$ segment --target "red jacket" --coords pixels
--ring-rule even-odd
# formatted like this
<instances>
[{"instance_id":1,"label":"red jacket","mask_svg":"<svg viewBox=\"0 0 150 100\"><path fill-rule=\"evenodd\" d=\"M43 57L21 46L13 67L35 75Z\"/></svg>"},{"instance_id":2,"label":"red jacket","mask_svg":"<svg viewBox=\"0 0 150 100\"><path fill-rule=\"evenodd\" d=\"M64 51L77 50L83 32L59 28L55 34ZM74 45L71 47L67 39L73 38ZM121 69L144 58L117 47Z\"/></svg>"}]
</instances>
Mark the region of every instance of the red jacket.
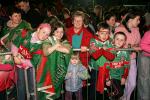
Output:
<instances>
[{"instance_id":1,"label":"red jacket","mask_svg":"<svg viewBox=\"0 0 150 100\"><path fill-rule=\"evenodd\" d=\"M81 42L81 46L84 46L89 47L90 43L90 40L93 36L86 28L82 28L78 33L75 34L81 34L79 33L83 32L82 41ZM81 52L80 55L80 59L83 65L87 67L88 66L89 56L90 58L89 52ZM69 28L67 32L66 31L67 38L71 45L72 45L72 38L75 33L74 31L74 27L70 27L72 28Z\"/></svg>"}]
</instances>

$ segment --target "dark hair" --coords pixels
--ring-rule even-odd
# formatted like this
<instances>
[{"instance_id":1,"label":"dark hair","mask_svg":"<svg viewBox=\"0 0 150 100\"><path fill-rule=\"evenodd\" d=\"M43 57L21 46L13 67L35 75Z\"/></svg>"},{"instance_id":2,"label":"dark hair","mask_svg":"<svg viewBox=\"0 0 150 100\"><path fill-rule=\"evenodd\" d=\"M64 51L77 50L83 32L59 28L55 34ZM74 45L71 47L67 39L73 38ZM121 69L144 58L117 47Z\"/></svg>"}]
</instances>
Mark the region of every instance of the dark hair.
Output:
<instances>
[{"instance_id":1,"label":"dark hair","mask_svg":"<svg viewBox=\"0 0 150 100\"><path fill-rule=\"evenodd\" d=\"M110 18L114 16L115 18L116 16L116 15L110 12L106 12L108 13L104 16L104 21L107 22L105 21L110 20Z\"/></svg>"},{"instance_id":2,"label":"dark hair","mask_svg":"<svg viewBox=\"0 0 150 100\"><path fill-rule=\"evenodd\" d=\"M87 25L91 23L91 21L90 17L86 12L85 15L84 24Z\"/></svg>"},{"instance_id":3,"label":"dark hair","mask_svg":"<svg viewBox=\"0 0 150 100\"><path fill-rule=\"evenodd\" d=\"M114 40L117 35L121 35L125 36L125 40L127 40L127 37L125 33L120 31L118 32L116 32L114 36Z\"/></svg>"},{"instance_id":4,"label":"dark hair","mask_svg":"<svg viewBox=\"0 0 150 100\"><path fill-rule=\"evenodd\" d=\"M57 15L58 14L57 9L53 6L49 6L45 9L50 12L51 12L52 15Z\"/></svg>"},{"instance_id":5,"label":"dark hair","mask_svg":"<svg viewBox=\"0 0 150 100\"><path fill-rule=\"evenodd\" d=\"M70 15L70 12L68 8L65 8L62 10L63 14L66 14Z\"/></svg>"},{"instance_id":6,"label":"dark hair","mask_svg":"<svg viewBox=\"0 0 150 100\"><path fill-rule=\"evenodd\" d=\"M15 2L17 3L24 2L29 2L29 0L16 0Z\"/></svg>"},{"instance_id":7,"label":"dark hair","mask_svg":"<svg viewBox=\"0 0 150 100\"><path fill-rule=\"evenodd\" d=\"M8 11L8 15L11 16L15 13L22 14L24 12L22 10L16 7L11 7Z\"/></svg>"},{"instance_id":8,"label":"dark hair","mask_svg":"<svg viewBox=\"0 0 150 100\"><path fill-rule=\"evenodd\" d=\"M100 30L101 28L105 29L109 29L110 31L110 28L108 24L104 22L102 22L97 25L97 30Z\"/></svg>"},{"instance_id":9,"label":"dark hair","mask_svg":"<svg viewBox=\"0 0 150 100\"><path fill-rule=\"evenodd\" d=\"M57 30L59 28L63 28L65 34L65 29L64 25L61 21L57 21L52 28L52 29L51 33L53 34L49 34L52 36L56 29ZM66 39L66 35L64 34L61 40L62 40L62 41Z\"/></svg>"},{"instance_id":10,"label":"dark hair","mask_svg":"<svg viewBox=\"0 0 150 100\"><path fill-rule=\"evenodd\" d=\"M124 25L128 32L132 32L131 31L127 26L127 22L128 24L129 19L133 19L138 16L140 16L140 13L136 12L131 11L133 12L128 13L126 17L122 22L123 26Z\"/></svg>"}]
</instances>

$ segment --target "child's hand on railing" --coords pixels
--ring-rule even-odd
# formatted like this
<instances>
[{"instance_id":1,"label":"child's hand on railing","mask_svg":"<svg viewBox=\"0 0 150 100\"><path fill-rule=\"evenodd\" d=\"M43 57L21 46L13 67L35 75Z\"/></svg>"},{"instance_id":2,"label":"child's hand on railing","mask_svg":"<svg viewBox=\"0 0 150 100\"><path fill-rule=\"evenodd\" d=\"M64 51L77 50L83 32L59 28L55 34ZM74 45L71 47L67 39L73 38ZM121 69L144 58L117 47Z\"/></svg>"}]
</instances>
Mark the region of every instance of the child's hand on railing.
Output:
<instances>
[{"instance_id":1,"label":"child's hand on railing","mask_svg":"<svg viewBox=\"0 0 150 100\"><path fill-rule=\"evenodd\" d=\"M123 78L121 80L121 85L125 85L126 80L127 79Z\"/></svg>"},{"instance_id":2,"label":"child's hand on railing","mask_svg":"<svg viewBox=\"0 0 150 100\"><path fill-rule=\"evenodd\" d=\"M111 81L110 80L106 80L106 84L107 86L111 86Z\"/></svg>"}]
</instances>

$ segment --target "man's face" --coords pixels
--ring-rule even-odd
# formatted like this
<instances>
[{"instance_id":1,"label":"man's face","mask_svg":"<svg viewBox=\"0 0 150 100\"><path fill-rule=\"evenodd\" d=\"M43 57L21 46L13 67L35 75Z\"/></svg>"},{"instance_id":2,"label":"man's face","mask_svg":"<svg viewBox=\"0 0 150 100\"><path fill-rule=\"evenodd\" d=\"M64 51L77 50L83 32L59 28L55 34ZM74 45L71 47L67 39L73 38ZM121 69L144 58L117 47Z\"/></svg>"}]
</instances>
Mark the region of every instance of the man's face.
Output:
<instances>
[{"instance_id":1,"label":"man's face","mask_svg":"<svg viewBox=\"0 0 150 100\"><path fill-rule=\"evenodd\" d=\"M21 1L22 2L19 2L17 6L24 11L27 12L27 11L29 7L29 2L25 2Z\"/></svg>"}]
</instances>

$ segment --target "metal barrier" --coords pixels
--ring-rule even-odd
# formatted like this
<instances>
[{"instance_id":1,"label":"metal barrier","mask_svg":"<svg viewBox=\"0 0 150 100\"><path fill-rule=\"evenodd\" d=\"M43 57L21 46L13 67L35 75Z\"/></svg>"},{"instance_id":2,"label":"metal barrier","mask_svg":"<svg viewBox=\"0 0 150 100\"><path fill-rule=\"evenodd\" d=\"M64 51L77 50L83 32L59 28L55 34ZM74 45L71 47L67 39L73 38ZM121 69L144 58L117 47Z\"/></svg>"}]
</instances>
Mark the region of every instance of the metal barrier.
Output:
<instances>
[{"instance_id":1,"label":"metal barrier","mask_svg":"<svg viewBox=\"0 0 150 100\"><path fill-rule=\"evenodd\" d=\"M42 87L38 87L37 89L36 84L35 76L36 78L35 74L35 70L33 67L33 73L34 81L33 79L34 83L34 93L30 93L28 89L28 83L27 79L28 81L27 74L27 70L24 70L25 79L26 87L27 100L30 100L30 96L33 95L35 95L36 98L37 94L36 91L41 92L47 93L48 92L44 91L49 88L51 88L51 85L46 86ZM124 48L122 49L117 49L117 51L136 51L132 48ZM86 88L87 88L86 93L86 97L87 95L86 100L90 100L88 96L89 92L89 89L90 83L89 83ZM52 100L51 97L51 96L55 95L53 93L51 94L48 93L48 96L47 94L46 99L51 100ZM10 55L13 53L9 52L4 52L6 53L0 53L0 57L2 55ZM81 49L73 49L73 51L79 51L80 53ZM64 100L64 92L62 92L62 99L60 100ZM104 98L106 97L105 96L103 93L103 97L102 100L108 100ZM136 99L135 94L134 92L134 94L134 99L132 100L136 100L135 97ZM86 50L89 51L89 49ZM37 100L37 98L34 99ZM95 100L97 100L96 98ZM106 89L105 90L106 92Z\"/></svg>"}]
</instances>

